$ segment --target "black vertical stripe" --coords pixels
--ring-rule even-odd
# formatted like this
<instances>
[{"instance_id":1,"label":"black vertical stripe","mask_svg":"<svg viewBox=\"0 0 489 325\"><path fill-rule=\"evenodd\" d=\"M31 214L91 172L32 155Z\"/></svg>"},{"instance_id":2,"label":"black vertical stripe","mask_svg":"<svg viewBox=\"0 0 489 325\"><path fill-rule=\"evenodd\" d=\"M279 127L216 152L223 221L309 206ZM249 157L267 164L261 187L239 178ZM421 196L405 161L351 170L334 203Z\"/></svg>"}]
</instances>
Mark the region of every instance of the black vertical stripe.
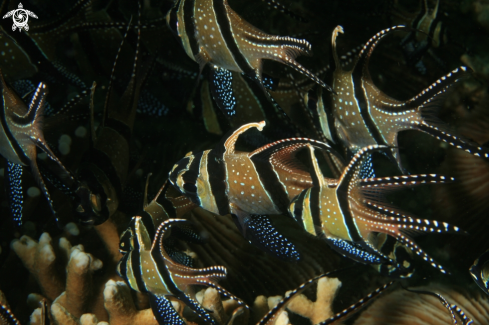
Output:
<instances>
[{"instance_id":1,"label":"black vertical stripe","mask_svg":"<svg viewBox=\"0 0 489 325\"><path fill-rule=\"evenodd\" d=\"M320 213L321 209L320 204L321 204L320 197L320 187L312 187L309 191L310 198L309 203L310 201L310 207L311 215L313 219L313 222L315 226L321 228L321 222Z\"/></svg>"},{"instance_id":2,"label":"black vertical stripe","mask_svg":"<svg viewBox=\"0 0 489 325\"><path fill-rule=\"evenodd\" d=\"M184 16L185 31L188 38L192 53L196 56L199 52L199 46L197 41L195 37L196 28L194 18L195 20L195 12L194 14L195 6L195 0L180 0L184 2L183 8L184 12L183 18Z\"/></svg>"},{"instance_id":3,"label":"black vertical stripe","mask_svg":"<svg viewBox=\"0 0 489 325\"><path fill-rule=\"evenodd\" d=\"M341 184L339 184L336 193L340 208L341 213L342 213L349 233L354 243L359 243L364 242L360 234L359 234L355 225L353 219L349 204L349 195L348 190L349 184L354 174L356 166L353 166L343 180Z\"/></svg>"},{"instance_id":4,"label":"black vertical stripe","mask_svg":"<svg viewBox=\"0 0 489 325\"><path fill-rule=\"evenodd\" d=\"M144 281L142 277L142 273L143 271L141 267L142 263L140 259L141 258L140 253L140 249L139 243L137 238L135 238L134 242L133 240L134 245L133 250L130 252L131 256L131 263L130 267L132 268L132 272L136 281L139 291L144 293L148 291L147 290ZM131 224L131 226L135 235L138 236L138 235L135 230L134 220Z\"/></svg>"},{"instance_id":5,"label":"black vertical stripe","mask_svg":"<svg viewBox=\"0 0 489 325\"><path fill-rule=\"evenodd\" d=\"M163 280L164 284L170 293L178 297L181 293L181 290L177 287L172 278L166 266L166 261L162 254L165 252L161 252L162 246L160 243L165 232L169 228L169 224L160 230L159 236L155 238L155 243L154 248L151 252L151 255L156 265L158 273Z\"/></svg>"},{"instance_id":6,"label":"black vertical stripe","mask_svg":"<svg viewBox=\"0 0 489 325\"><path fill-rule=\"evenodd\" d=\"M278 208L281 213L287 212L289 204L289 198L287 194L283 185L278 177L275 173L271 164L267 161L258 158L261 156L255 156L251 158L251 159L257 172L261 182L266 192L267 192L275 206Z\"/></svg>"},{"instance_id":7,"label":"black vertical stripe","mask_svg":"<svg viewBox=\"0 0 489 325\"><path fill-rule=\"evenodd\" d=\"M304 227L304 223L302 221L301 223L303 211L304 197L305 199L306 190L303 190L295 200L295 204L294 209L293 216L296 221Z\"/></svg>"},{"instance_id":8,"label":"black vertical stripe","mask_svg":"<svg viewBox=\"0 0 489 325\"><path fill-rule=\"evenodd\" d=\"M6 136L11 145L14 150L14 151L20 160L23 164L28 165L30 164L30 159L27 157L17 141L11 132L8 126L6 119L6 108L4 107L0 109L0 121L4 130Z\"/></svg>"},{"instance_id":9,"label":"black vertical stripe","mask_svg":"<svg viewBox=\"0 0 489 325\"><path fill-rule=\"evenodd\" d=\"M178 161L176 165L173 169L169 176L169 178L170 182L176 186L177 186L177 179L179 172L186 168L190 160L190 158L189 157L185 157Z\"/></svg>"},{"instance_id":10,"label":"black vertical stripe","mask_svg":"<svg viewBox=\"0 0 489 325\"><path fill-rule=\"evenodd\" d=\"M160 226L154 224L154 220L153 218L148 212L144 211L142 212L141 213L141 220L151 240L154 238L155 234L155 227Z\"/></svg>"},{"instance_id":11,"label":"black vertical stripe","mask_svg":"<svg viewBox=\"0 0 489 325\"><path fill-rule=\"evenodd\" d=\"M169 187L169 182L165 182L164 187L160 195L156 200L157 203L161 205L167 214L170 218L175 218L177 217L175 208L171 201L166 198L166 193Z\"/></svg>"},{"instance_id":12,"label":"black vertical stripe","mask_svg":"<svg viewBox=\"0 0 489 325\"><path fill-rule=\"evenodd\" d=\"M365 50L365 51L352 72L352 83L353 83L355 99L357 100L360 111L360 114L367 128L372 136L374 140L377 144L385 144L385 143L378 129L368 111L368 100L366 92L363 87L363 78L364 68L367 59L369 55L369 51L373 45L376 41L375 39Z\"/></svg>"},{"instance_id":13,"label":"black vertical stripe","mask_svg":"<svg viewBox=\"0 0 489 325\"><path fill-rule=\"evenodd\" d=\"M194 158L188 167L188 170L182 174L182 178L184 183L184 187L185 193L192 201L194 203L201 206L201 202L197 192L192 192L185 190L185 184L192 184L197 186L197 178L199 177L201 160L202 159L203 151L194 154Z\"/></svg>"},{"instance_id":14,"label":"black vertical stripe","mask_svg":"<svg viewBox=\"0 0 489 325\"><path fill-rule=\"evenodd\" d=\"M220 28L220 30L227 47L231 53L239 68L246 74L253 78L256 78L256 73L250 65L239 49L232 34L230 22L226 12L225 1L221 0L213 0L213 5L216 16L217 23Z\"/></svg>"},{"instance_id":15,"label":"black vertical stripe","mask_svg":"<svg viewBox=\"0 0 489 325\"><path fill-rule=\"evenodd\" d=\"M121 259L118 265L118 272L121 277L126 280L127 283L129 283L129 279L127 279L127 261L129 257L129 254L125 254Z\"/></svg>"},{"instance_id":16,"label":"black vertical stripe","mask_svg":"<svg viewBox=\"0 0 489 325\"><path fill-rule=\"evenodd\" d=\"M226 165L224 160L224 156L225 150L218 147L218 148L211 150L208 155L206 170L208 175L209 182L211 187L212 194L216 202L218 210L220 215L225 215L230 213L229 202L226 191L227 190L226 181Z\"/></svg>"}]
</instances>

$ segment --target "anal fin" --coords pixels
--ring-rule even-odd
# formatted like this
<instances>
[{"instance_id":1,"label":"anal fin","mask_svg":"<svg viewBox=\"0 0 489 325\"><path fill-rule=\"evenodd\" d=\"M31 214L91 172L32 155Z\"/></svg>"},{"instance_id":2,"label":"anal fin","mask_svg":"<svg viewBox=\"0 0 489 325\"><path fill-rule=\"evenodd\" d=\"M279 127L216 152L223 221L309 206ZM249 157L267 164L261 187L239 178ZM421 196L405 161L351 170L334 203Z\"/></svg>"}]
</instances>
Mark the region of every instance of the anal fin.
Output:
<instances>
[{"instance_id":1,"label":"anal fin","mask_svg":"<svg viewBox=\"0 0 489 325\"><path fill-rule=\"evenodd\" d=\"M351 243L345 240L336 238L330 238L326 237L325 239L329 246L334 250L342 255L360 263L367 264L381 264L389 261L380 254L379 255L375 255L362 249Z\"/></svg>"},{"instance_id":2,"label":"anal fin","mask_svg":"<svg viewBox=\"0 0 489 325\"><path fill-rule=\"evenodd\" d=\"M23 172L22 165L13 163L7 161L6 178L6 190L8 198L10 208L14 223L18 226L21 226L23 221L22 219L23 215L22 211L23 207L24 196L22 188L22 176Z\"/></svg>"},{"instance_id":3,"label":"anal fin","mask_svg":"<svg viewBox=\"0 0 489 325\"><path fill-rule=\"evenodd\" d=\"M154 314L155 318L158 322L160 324L185 325L185 323L177 312L172 305L171 301L164 295L156 294L149 293L150 305Z\"/></svg>"},{"instance_id":4,"label":"anal fin","mask_svg":"<svg viewBox=\"0 0 489 325\"><path fill-rule=\"evenodd\" d=\"M293 261L291 262L299 261L301 257L294 244L282 235L280 233L272 224L268 216L260 215L252 215L245 221L246 233L246 237L254 246L258 247L262 250L271 255L286 261Z\"/></svg>"}]
</instances>

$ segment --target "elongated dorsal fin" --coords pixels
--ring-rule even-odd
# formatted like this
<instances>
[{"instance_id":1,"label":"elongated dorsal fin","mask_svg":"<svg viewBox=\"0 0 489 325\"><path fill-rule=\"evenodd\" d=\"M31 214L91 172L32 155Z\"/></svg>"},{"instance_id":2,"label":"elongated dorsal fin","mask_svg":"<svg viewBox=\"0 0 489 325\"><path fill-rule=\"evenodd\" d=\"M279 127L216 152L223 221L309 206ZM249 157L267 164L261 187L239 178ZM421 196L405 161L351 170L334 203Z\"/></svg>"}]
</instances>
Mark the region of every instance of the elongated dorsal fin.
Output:
<instances>
[{"instance_id":1,"label":"elongated dorsal fin","mask_svg":"<svg viewBox=\"0 0 489 325\"><path fill-rule=\"evenodd\" d=\"M241 134L252 128L256 128L261 132L266 124L265 120L260 122L256 122L245 124L235 130L229 132L227 136L222 139L221 141L213 150L217 152L220 152L231 155L235 153L235 146L236 142Z\"/></svg>"},{"instance_id":2,"label":"elongated dorsal fin","mask_svg":"<svg viewBox=\"0 0 489 325\"><path fill-rule=\"evenodd\" d=\"M332 35L332 49L334 62L336 69L341 69L341 63L338 56L336 44L336 40L338 36L339 33L343 34L344 32L343 27L339 25L334 28Z\"/></svg>"},{"instance_id":3,"label":"elongated dorsal fin","mask_svg":"<svg viewBox=\"0 0 489 325\"><path fill-rule=\"evenodd\" d=\"M305 176L309 176L309 170L296 156L299 151L307 147L311 148L312 147L341 158L337 152L327 143L307 138L289 138L287 139L279 140L257 149L249 154L248 157L255 162L265 162L274 166L272 168L278 168L293 173L304 174ZM315 160L316 158L312 154L311 159Z\"/></svg>"},{"instance_id":4,"label":"elongated dorsal fin","mask_svg":"<svg viewBox=\"0 0 489 325\"><path fill-rule=\"evenodd\" d=\"M45 98L48 92L47 85L41 82L38 86L33 96L29 105L29 108L26 114L22 118L27 125L36 121L37 121L42 114L44 107L45 102Z\"/></svg>"}]
</instances>

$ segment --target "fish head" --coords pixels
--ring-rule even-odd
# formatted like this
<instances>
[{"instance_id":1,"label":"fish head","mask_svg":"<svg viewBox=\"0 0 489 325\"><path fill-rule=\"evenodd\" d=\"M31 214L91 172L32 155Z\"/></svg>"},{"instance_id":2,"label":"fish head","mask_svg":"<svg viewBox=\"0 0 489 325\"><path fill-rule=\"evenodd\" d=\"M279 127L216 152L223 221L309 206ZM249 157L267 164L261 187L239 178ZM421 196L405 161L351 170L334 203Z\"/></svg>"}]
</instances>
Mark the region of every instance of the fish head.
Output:
<instances>
[{"instance_id":1,"label":"fish head","mask_svg":"<svg viewBox=\"0 0 489 325\"><path fill-rule=\"evenodd\" d=\"M122 254L126 254L130 252L134 249L135 245L134 241L136 237L135 238L134 227L134 219L133 219L130 224L128 228L122 233L120 238L119 249Z\"/></svg>"},{"instance_id":2,"label":"fish head","mask_svg":"<svg viewBox=\"0 0 489 325\"><path fill-rule=\"evenodd\" d=\"M204 197L211 196L213 193L207 193L211 190L208 184L208 180L205 179L200 171L200 160L193 152L189 152L186 156L174 165L169 175L169 180L171 184L183 194L189 198L190 198L193 203L201 207L201 198Z\"/></svg>"},{"instance_id":3,"label":"fish head","mask_svg":"<svg viewBox=\"0 0 489 325\"><path fill-rule=\"evenodd\" d=\"M108 219L108 215L106 215L104 207L102 203L104 201L101 196L101 195L94 192L84 183L82 183L75 192L76 196L76 201L75 208L76 214L80 223L88 225L98 225L104 222Z\"/></svg>"}]
</instances>

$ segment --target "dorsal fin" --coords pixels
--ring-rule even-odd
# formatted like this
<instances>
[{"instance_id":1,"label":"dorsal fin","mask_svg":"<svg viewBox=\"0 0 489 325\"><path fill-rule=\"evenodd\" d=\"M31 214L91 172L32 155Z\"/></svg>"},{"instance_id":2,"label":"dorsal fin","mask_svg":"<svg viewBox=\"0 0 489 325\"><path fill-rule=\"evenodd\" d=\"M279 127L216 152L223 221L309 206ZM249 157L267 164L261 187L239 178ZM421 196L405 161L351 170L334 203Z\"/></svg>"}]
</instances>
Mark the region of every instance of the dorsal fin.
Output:
<instances>
[{"instance_id":1,"label":"dorsal fin","mask_svg":"<svg viewBox=\"0 0 489 325\"><path fill-rule=\"evenodd\" d=\"M405 29L405 26L401 25L393 26L393 27L381 30L367 41L360 52L354 64L352 73L355 73L356 71L366 79L371 80L368 68L368 64L371 56L375 48L379 42L381 40L387 35L393 31Z\"/></svg>"},{"instance_id":2,"label":"dorsal fin","mask_svg":"<svg viewBox=\"0 0 489 325\"><path fill-rule=\"evenodd\" d=\"M259 159L262 157L267 157L284 149L290 149L291 145L303 144L302 148L303 146L309 145L324 151L332 154L337 157L343 162L342 156L333 149L333 145L328 139L328 142L323 142L312 139L300 137L294 137L280 140L270 143L255 150L248 155L250 158ZM297 153L294 151L300 148L297 148L292 151L286 152L282 160L288 159L292 157Z\"/></svg>"},{"instance_id":3,"label":"dorsal fin","mask_svg":"<svg viewBox=\"0 0 489 325\"><path fill-rule=\"evenodd\" d=\"M231 131L217 144L213 150L217 153L221 153L231 155L235 153L235 146L236 142L241 134L252 128L256 128L261 132L266 124L265 120L260 122L256 122L245 124L236 129Z\"/></svg>"},{"instance_id":4,"label":"dorsal fin","mask_svg":"<svg viewBox=\"0 0 489 325\"><path fill-rule=\"evenodd\" d=\"M25 124L29 124L33 123L38 120L43 111L45 102L45 97L48 91L47 86L41 82L38 86L30 102L28 111L25 115L21 117Z\"/></svg>"},{"instance_id":5,"label":"dorsal fin","mask_svg":"<svg viewBox=\"0 0 489 325\"><path fill-rule=\"evenodd\" d=\"M332 47L333 57L335 69L332 70L338 70L342 69L341 64L341 63L338 56L336 44L336 40L338 36L338 34L342 33L343 34L344 32L343 27L339 25L334 28L332 35Z\"/></svg>"}]
</instances>

